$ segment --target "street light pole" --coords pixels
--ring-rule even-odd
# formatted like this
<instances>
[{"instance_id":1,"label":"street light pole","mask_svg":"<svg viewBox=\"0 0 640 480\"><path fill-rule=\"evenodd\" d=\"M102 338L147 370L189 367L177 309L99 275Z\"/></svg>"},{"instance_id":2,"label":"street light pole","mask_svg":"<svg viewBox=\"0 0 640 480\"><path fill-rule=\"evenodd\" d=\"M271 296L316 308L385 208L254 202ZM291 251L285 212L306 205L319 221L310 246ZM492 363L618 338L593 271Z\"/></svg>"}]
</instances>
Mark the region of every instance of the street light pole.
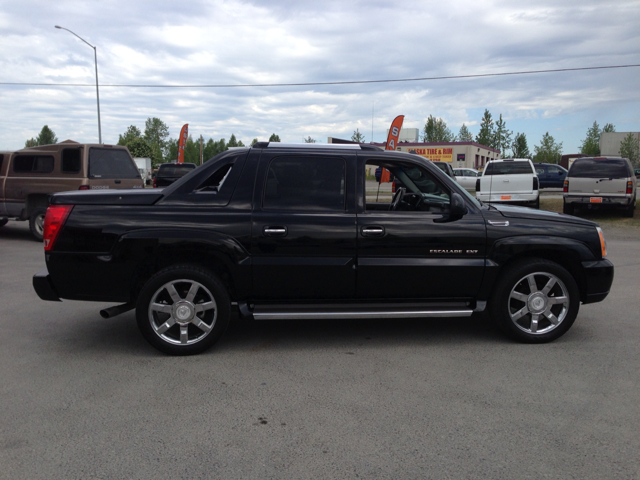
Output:
<instances>
[{"instance_id":1,"label":"street light pole","mask_svg":"<svg viewBox=\"0 0 640 480\"><path fill-rule=\"evenodd\" d=\"M55 28L65 30L72 34L94 49L95 70L96 78L96 85L97 107L98 122L99 136L99 143L102 144L101 133L100 109L99 98L98 76L97 61L97 48L72 31L66 28L56 25Z\"/></svg>"}]
</instances>

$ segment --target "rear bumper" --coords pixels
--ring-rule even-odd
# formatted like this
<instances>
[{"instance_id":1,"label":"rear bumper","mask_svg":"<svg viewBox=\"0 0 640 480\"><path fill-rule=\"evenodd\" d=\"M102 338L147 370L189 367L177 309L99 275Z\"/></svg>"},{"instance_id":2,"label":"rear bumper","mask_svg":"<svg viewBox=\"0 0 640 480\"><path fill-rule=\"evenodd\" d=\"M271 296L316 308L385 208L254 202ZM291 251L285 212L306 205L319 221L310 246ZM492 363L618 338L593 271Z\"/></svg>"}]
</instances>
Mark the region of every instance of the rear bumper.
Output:
<instances>
[{"instance_id":1,"label":"rear bumper","mask_svg":"<svg viewBox=\"0 0 640 480\"><path fill-rule=\"evenodd\" d=\"M613 281L614 271L614 266L609 260L604 259L599 261L592 261L582 262L583 271L585 276L586 289L582 299L582 303L586 304L603 301L609 293Z\"/></svg>"},{"instance_id":2,"label":"rear bumper","mask_svg":"<svg viewBox=\"0 0 640 480\"><path fill-rule=\"evenodd\" d=\"M532 203L537 201L539 197L539 190L532 193L503 193L503 194L476 192L476 198L484 202L491 203L519 204L526 203Z\"/></svg>"},{"instance_id":3,"label":"rear bumper","mask_svg":"<svg viewBox=\"0 0 640 480\"><path fill-rule=\"evenodd\" d=\"M590 196L586 196L564 195L563 198L566 204L582 205L600 208L612 207L620 207L629 206L632 201L632 195L615 197L605 195L594 194ZM601 200L597 203L591 201L592 198L597 198Z\"/></svg>"},{"instance_id":4,"label":"rear bumper","mask_svg":"<svg viewBox=\"0 0 640 480\"><path fill-rule=\"evenodd\" d=\"M35 290L38 295L42 300L55 301L61 301L51 282L50 277L47 271L46 271L35 274L33 277L32 283Z\"/></svg>"}]
</instances>

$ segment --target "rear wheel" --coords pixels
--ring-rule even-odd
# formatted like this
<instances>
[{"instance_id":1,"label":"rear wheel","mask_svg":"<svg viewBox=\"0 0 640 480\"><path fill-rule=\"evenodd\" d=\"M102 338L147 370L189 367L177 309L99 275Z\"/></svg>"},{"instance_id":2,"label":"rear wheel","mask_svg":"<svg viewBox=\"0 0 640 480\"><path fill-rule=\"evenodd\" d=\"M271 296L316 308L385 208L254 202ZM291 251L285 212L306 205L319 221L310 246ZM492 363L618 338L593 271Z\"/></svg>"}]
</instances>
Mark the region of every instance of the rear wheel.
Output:
<instances>
[{"instance_id":1,"label":"rear wheel","mask_svg":"<svg viewBox=\"0 0 640 480\"><path fill-rule=\"evenodd\" d=\"M230 315L230 301L226 289L214 275L203 269L185 265L166 268L155 275L144 285L137 302L136 316L139 329L147 341L158 350L171 355L190 355L200 353L211 347L222 335L228 326Z\"/></svg>"},{"instance_id":2,"label":"rear wheel","mask_svg":"<svg viewBox=\"0 0 640 480\"><path fill-rule=\"evenodd\" d=\"M6 218L0 218L0 227L1 227L7 224L8 222L8 218L4 217Z\"/></svg>"},{"instance_id":3,"label":"rear wheel","mask_svg":"<svg viewBox=\"0 0 640 480\"><path fill-rule=\"evenodd\" d=\"M575 320L579 309L579 291L575 281L566 269L556 263L536 258L521 261L508 268L497 286L491 307L492 316L502 330L512 338L525 343L543 343L555 340L567 332Z\"/></svg>"},{"instance_id":4,"label":"rear wheel","mask_svg":"<svg viewBox=\"0 0 640 480\"><path fill-rule=\"evenodd\" d=\"M39 242L43 241L43 235L44 219L46 212L46 208L42 207L36 207L32 212L29 218L29 224L30 230L34 238Z\"/></svg>"},{"instance_id":5,"label":"rear wheel","mask_svg":"<svg viewBox=\"0 0 640 480\"><path fill-rule=\"evenodd\" d=\"M570 215L574 215L574 205L570 203L564 202L563 205L563 213L566 214Z\"/></svg>"}]
</instances>

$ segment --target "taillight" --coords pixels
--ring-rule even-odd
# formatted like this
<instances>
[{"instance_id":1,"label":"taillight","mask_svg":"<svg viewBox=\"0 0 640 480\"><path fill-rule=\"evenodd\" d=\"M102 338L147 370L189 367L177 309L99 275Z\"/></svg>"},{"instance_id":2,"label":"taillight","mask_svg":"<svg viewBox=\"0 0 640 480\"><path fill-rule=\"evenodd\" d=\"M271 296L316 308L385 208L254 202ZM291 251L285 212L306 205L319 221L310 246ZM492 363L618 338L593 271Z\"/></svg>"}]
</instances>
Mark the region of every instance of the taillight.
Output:
<instances>
[{"instance_id":1,"label":"taillight","mask_svg":"<svg viewBox=\"0 0 640 480\"><path fill-rule=\"evenodd\" d=\"M153 188L157 188L156 178L153 178Z\"/></svg>"},{"instance_id":2,"label":"taillight","mask_svg":"<svg viewBox=\"0 0 640 480\"><path fill-rule=\"evenodd\" d=\"M564 193L568 193L568 185L569 183L567 179L565 179L563 185L563 191Z\"/></svg>"},{"instance_id":3,"label":"taillight","mask_svg":"<svg viewBox=\"0 0 640 480\"><path fill-rule=\"evenodd\" d=\"M632 181L628 181L627 183L626 194L632 194L633 192L633 183Z\"/></svg>"},{"instance_id":4,"label":"taillight","mask_svg":"<svg viewBox=\"0 0 640 480\"><path fill-rule=\"evenodd\" d=\"M534 176L533 179L533 190L539 190L539 180L537 176Z\"/></svg>"},{"instance_id":5,"label":"taillight","mask_svg":"<svg viewBox=\"0 0 640 480\"><path fill-rule=\"evenodd\" d=\"M477 177L476 184L475 188L478 193L480 190L481 183L481 179Z\"/></svg>"},{"instance_id":6,"label":"taillight","mask_svg":"<svg viewBox=\"0 0 640 480\"><path fill-rule=\"evenodd\" d=\"M53 247L55 242L65 222L73 207L73 205L52 205L47 208L44 220L43 238L44 242L44 251L50 251Z\"/></svg>"},{"instance_id":7,"label":"taillight","mask_svg":"<svg viewBox=\"0 0 640 480\"><path fill-rule=\"evenodd\" d=\"M87 185L81 185L79 188L79 190L88 190L91 188Z\"/></svg>"},{"instance_id":8,"label":"taillight","mask_svg":"<svg viewBox=\"0 0 640 480\"><path fill-rule=\"evenodd\" d=\"M392 183L392 193L395 193L396 189L396 183L394 180Z\"/></svg>"}]
</instances>

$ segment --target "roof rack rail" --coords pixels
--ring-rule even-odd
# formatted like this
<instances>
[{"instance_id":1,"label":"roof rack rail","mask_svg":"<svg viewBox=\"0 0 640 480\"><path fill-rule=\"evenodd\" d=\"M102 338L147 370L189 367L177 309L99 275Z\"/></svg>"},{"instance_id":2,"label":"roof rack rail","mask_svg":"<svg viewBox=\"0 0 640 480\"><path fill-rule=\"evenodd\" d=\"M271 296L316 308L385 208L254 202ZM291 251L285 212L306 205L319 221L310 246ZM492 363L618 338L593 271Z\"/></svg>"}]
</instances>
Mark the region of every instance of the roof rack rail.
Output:
<instances>
[{"instance_id":1,"label":"roof rack rail","mask_svg":"<svg viewBox=\"0 0 640 480\"><path fill-rule=\"evenodd\" d=\"M312 143L292 143L270 142L256 142L251 148L280 148L287 149L291 148L316 149L338 149L361 150L367 150L384 151L381 148L374 145L360 144L346 144Z\"/></svg>"}]
</instances>

